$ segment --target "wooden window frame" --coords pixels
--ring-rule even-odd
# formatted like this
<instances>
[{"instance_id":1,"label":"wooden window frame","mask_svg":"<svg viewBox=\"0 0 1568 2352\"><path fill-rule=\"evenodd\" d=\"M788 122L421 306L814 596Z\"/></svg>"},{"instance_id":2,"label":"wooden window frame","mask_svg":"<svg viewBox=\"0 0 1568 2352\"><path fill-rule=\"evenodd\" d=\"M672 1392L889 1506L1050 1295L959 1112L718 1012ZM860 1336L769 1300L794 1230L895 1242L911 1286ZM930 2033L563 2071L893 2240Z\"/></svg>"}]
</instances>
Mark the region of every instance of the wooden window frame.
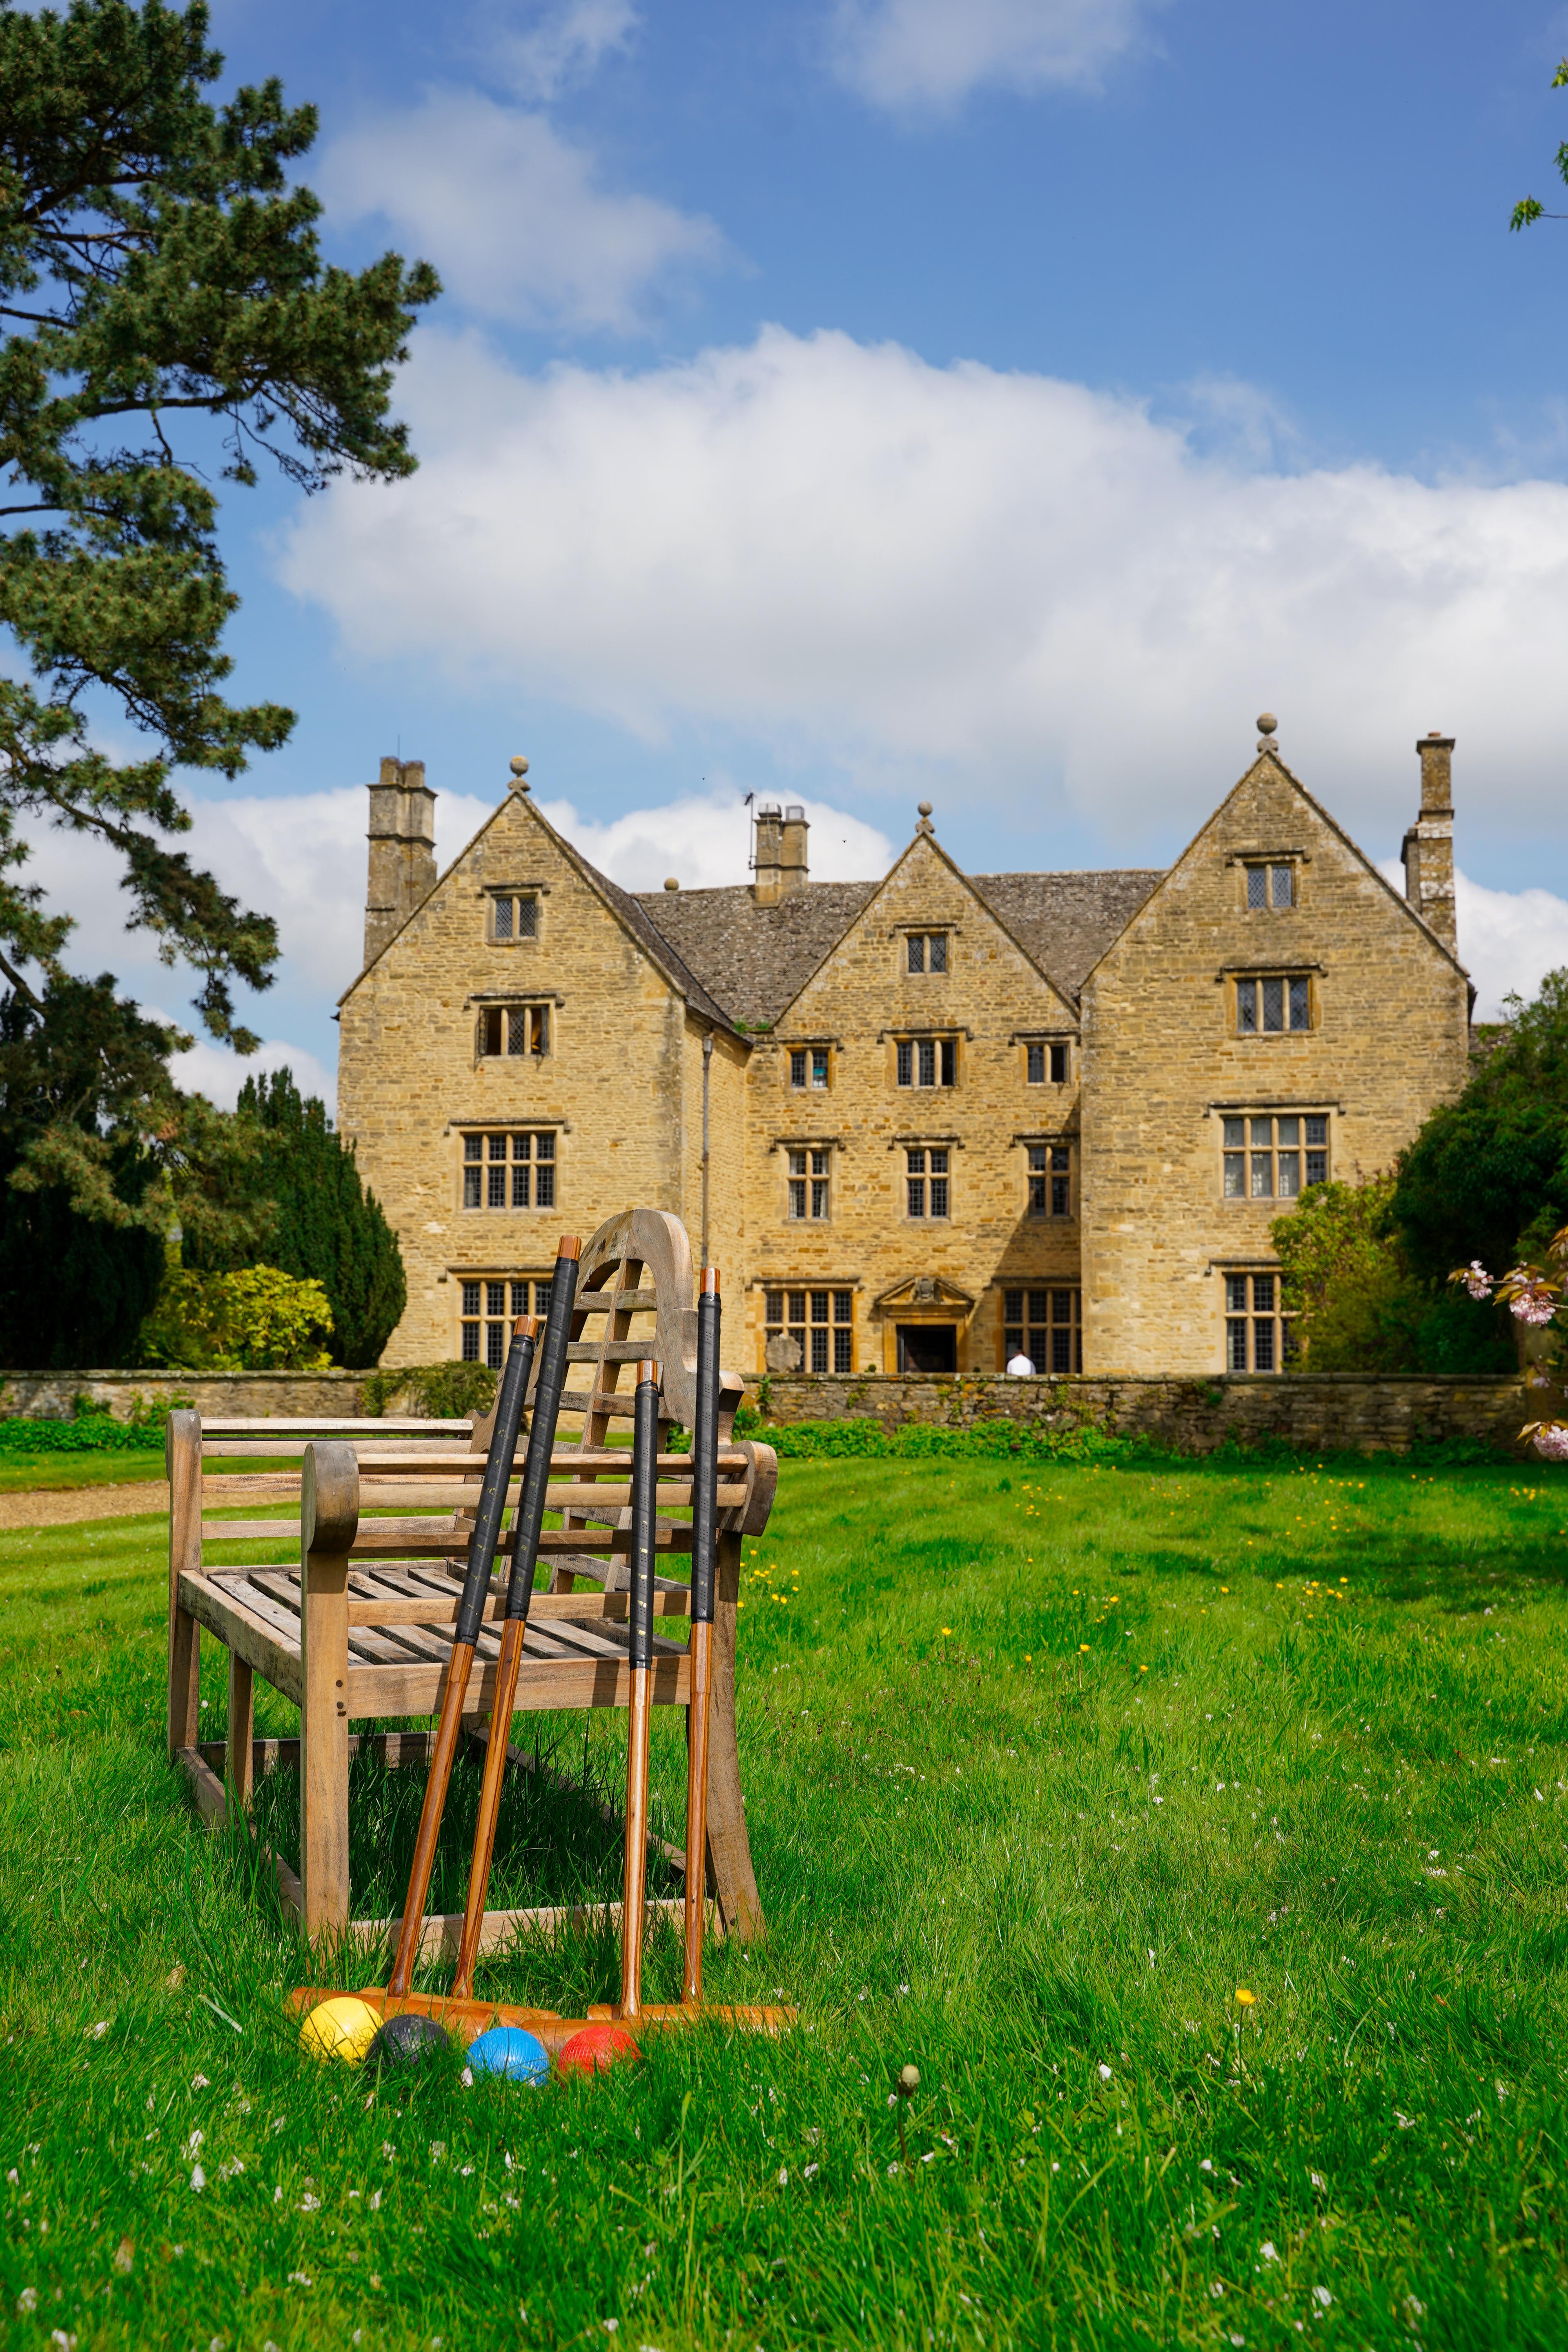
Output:
<instances>
[{"instance_id":1,"label":"wooden window frame","mask_svg":"<svg viewBox=\"0 0 1568 2352\"><path fill-rule=\"evenodd\" d=\"M459 1211L461 1214L495 1213L533 1213L559 1209L560 1128L508 1126L459 1129L463 1151L459 1165Z\"/></svg>"},{"instance_id":2,"label":"wooden window frame","mask_svg":"<svg viewBox=\"0 0 1568 2352\"><path fill-rule=\"evenodd\" d=\"M1001 1370L1014 1355L1026 1354L1039 1377L1069 1377L1082 1372L1082 1285L1077 1281L1004 1286L1001 1293Z\"/></svg>"},{"instance_id":3,"label":"wooden window frame","mask_svg":"<svg viewBox=\"0 0 1568 2352\"><path fill-rule=\"evenodd\" d=\"M1289 970L1275 973L1244 973L1233 977L1233 1033L1239 1037L1254 1038L1307 1034L1319 1027L1317 992L1312 973ZM1268 1016L1277 1005L1281 1018L1272 1022ZM1297 1020L1298 1007L1304 1011L1305 1018Z\"/></svg>"},{"instance_id":4,"label":"wooden window frame","mask_svg":"<svg viewBox=\"0 0 1568 2352\"><path fill-rule=\"evenodd\" d=\"M538 887L512 886L486 890L488 943L509 948L536 944L542 931L542 898Z\"/></svg>"},{"instance_id":5,"label":"wooden window frame","mask_svg":"<svg viewBox=\"0 0 1568 2352\"><path fill-rule=\"evenodd\" d=\"M904 1165L900 1180L903 1189L902 1213L905 1221L928 1225L936 1223L952 1224L952 1190L953 1181L952 1151L951 1145L903 1145ZM940 1196L941 1207L934 1205Z\"/></svg>"},{"instance_id":6,"label":"wooden window frame","mask_svg":"<svg viewBox=\"0 0 1568 2352\"><path fill-rule=\"evenodd\" d=\"M894 1038L894 1085L900 1089L918 1092L939 1092L956 1088L958 1069L958 1036L940 1034Z\"/></svg>"},{"instance_id":7,"label":"wooden window frame","mask_svg":"<svg viewBox=\"0 0 1568 2352\"><path fill-rule=\"evenodd\" d=\"M784 1145L785 1159L785 1221L791 1223L824 1223L832 1220L833 1146L810 1143Z\"/></svg>"},{"instance_id":8,"label":"wooden window frame","mask_svg":"<svg viewBox=\"0 0 1568 2352\"><path fill-rule=\"evenodd\" d=\"M1279 1202L1294 1204L1310 1186L1332 1180L1333 1142L1331 1114L1328 1110L1229 1112L1219 1115L1221 1198L1228 1203L1267 1202L1277 1213ZM1258 1179L1266 1174L1268 1189L1258 1189Z\"/></svg>"},{"instance_id":9,"label":"wooden window frame","mask_svg":"<svg viewBox=\"0 0 1568 2352\"><path fill-rule=\"evenodd\" d=\"M476 1059L542 1059L552 1055L553 1040L552 1007L549 999L479 1006L476 1026Z\"/></svg>"},{"instance_id":10,"label":"wooden window frame","mask_svg":"<svg viewBox=\"0 0 1568 2352\"><path fill-rule=\"evenodd\" d=\"M763 1295L763 1370L767 1373L767 1345L786 1331L801 1347L801 1362L791 1378L802 1373L847 1375L854 1371L854 1287L834 1284L766 1285Z\"/></svg>"},{"instance_id":11,"label":"wooden window frame","mask_svg":"<svg viewBox=\"0 0 1568 2352\"><path fill-rule=\"evenodd\" d=\"M1238 1267L1218 1269L1224 1322L1223 1341L1224 1370L1230 1373L1279 1375L1298 1360L1298 1343L1295 1318L1283 1308L1281 1275L1278 1268Z\"/></svg>"}]
</instances>

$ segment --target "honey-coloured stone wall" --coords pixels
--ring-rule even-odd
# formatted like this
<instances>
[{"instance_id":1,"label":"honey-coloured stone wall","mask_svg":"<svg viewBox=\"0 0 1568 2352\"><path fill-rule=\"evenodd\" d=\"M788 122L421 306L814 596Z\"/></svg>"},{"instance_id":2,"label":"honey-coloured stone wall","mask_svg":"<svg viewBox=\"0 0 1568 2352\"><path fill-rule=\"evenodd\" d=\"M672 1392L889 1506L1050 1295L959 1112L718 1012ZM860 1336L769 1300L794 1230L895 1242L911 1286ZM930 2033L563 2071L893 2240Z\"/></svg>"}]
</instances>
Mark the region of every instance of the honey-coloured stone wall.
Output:
<instances>
[{"instance_id":1,"label":"honey-coloured stone wall","mask_svg":"<svg viewBox=\"0 0 1568 2352\"><path fill-rule=\"evenodd\" d=\"M1467 1073L1468 997L1463 968L1269 750L1264 751L1092 971L1083 991L1085 1372L1111 1373L1216 1372L1226 1367L1226 1269L1272 1266L1271 1221L1290 1206L1276 1197L1226 1198L1222 1168L1226 1117L1327 1115L1330 1177L1359 1181L1388 1168L1436 1105L1458 1092ZM1312 1024L1303 1032L1240 1034L1237 984L1270 972L1307 981ZM1275 862L1293 876L1291 904L1247 906L1247 866Z\"/></svg>"},{"instance_id":2,"label":"honey-coloured stone wall","mask_svg":"<svg viewBox=\"0 0 1568 2352\"><path fill-rule=\"evenodd\" d=\"M463 1276L549 1273L563 1232L589 1236L606 1217L635 1202L671 1208L689 1221L689 1103L694 1041L683 1002L524 793L514 791L345 996L341 1015L339 1123L400 1239L408 1282L408 1307L382 1360L393 1367L458 1356ZM555 1134L555 1203L544 1211L463 1207L464 1133L521 1130ZM539 1001L550 1011L550 1051L540 1057L480 1055L477 1023L482 1003L510 996ZM538 936L502 942L493 938L489 900L509 884L537 898Z\"/></svg>"},{"instance_id":3,"label":"honey-coloured stone wall","mask_svg":"<svg viewBox=\"0 0 1568 2352\"><path fill-rule=\"evenodd\" d=\"M1077 1013L990 912L923 823L914 840L766 1040L752 1052L748 1094L747 1368L763 1370L764 1307L770 1287L847 1287L854 1292L857 1366L896 1371L898 1326L954 1326L960 1369L1001 1370L1001 1287L1079 1281ZM1065 1143L1071 1154L1069 1214L1060 1218L1030 1214L1026 1137ZM790 1144L829 1150L830 1217L822 1223L788 1215ZM927 1087L897 1084L897 1043L923 1036L954 1042L956 1083ZM909 1214L909 1148L947 1151L950 1216L916 1218ZM1027 1084L1024 1032L1069 1043L1068 1084ZM792 1049L826 1046L830 1083L825 1092L791 1086ZM946 971L909 971L909 932L944 938ZM914 1282L940 1286L934 1298L911 1296Z\"/></svg>"}]
</instances>

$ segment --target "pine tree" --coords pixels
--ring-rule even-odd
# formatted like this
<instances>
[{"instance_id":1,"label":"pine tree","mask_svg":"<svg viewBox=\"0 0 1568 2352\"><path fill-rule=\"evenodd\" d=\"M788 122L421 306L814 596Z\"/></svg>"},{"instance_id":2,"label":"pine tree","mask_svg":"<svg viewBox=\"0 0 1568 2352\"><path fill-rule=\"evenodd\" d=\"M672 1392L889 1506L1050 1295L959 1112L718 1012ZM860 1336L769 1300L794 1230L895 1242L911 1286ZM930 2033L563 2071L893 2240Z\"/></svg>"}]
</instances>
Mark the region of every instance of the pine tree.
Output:
<instances>
[{"instance_id":1,"label":"pine tree","mask_svg":"<svg viewBox=\"0 0 1568 2352\"><path fill-rule=\"evenodd\" d=\"M198 1015L210 1034L249 1052L259 1040L236 1021L232 982L268 987L279 949L272 918L245 908L170 843L192 824L173 781L179 768L237 776L251 753L285 741L293 714L275 704L231 705L222 631L236 604L219 549L214 474L249 486L266 461L307 492L342 472L395 481L415 470L405 427L389 415L393 379L417 310L439 290L433 271L389 252L356 274L324 262L317 235L320 204L295 174L318 130L312 107L288 107L276 79L208 102L224 61L208 45L205 6L87 0L34 13L0 0L0 971L26 1003L43 1003L15 966L34 963L52 983L72 921L16 877L26 856L23 815L91 836L118 856L131 921L199 973ZM121 1136L67 1113L23 1150L83 1215L101 1217ZM140 732L132 757L117 761L91 740L98 714L118 733ZM140 1050L133 1019L114 1057Z\"/></svg>"},{"instance_id":2,"label":"pine tree","mask_svg":"<svg viewBox=\"0 0 1568 2352\"><path fill-rule=\"evenodd\" d=\"M267 1244L267 1261L291 1276L319 1279L331 1301L334 1327L330 1344L334 1362L358 1370L374 1366L406 1303L406 1284L397 1240L374 1196L362 1183L352 1146L343 1145L319 1098L302 1098L288 1068L247 1080L239 1103L240 1120L253 1122L262 1136L258 1183L276 1205L277 1219Z\"/></svg>"}]
</instances>

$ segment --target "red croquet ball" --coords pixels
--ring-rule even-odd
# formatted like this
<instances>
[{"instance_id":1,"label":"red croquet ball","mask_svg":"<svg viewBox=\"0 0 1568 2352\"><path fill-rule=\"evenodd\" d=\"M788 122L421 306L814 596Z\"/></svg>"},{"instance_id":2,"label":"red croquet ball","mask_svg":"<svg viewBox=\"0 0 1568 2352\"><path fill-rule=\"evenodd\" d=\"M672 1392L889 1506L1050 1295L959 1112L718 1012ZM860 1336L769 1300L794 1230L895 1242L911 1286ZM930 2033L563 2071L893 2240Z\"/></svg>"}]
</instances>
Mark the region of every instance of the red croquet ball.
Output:
<instances>
[{"instance_id":1,"label":"red croquet ball","mask_svg":"<svg viewBox=\"0 0 1568 2352\"><path fill-rule=\"evenodd\" d=\"M642 2054L631 2033L623 2027L610 2023L595 2023L579 2030L562 2048L556 2059L556 2070L562 2076L588 2075L609 2071L618 2057L640 2058Z\"/></svg>"}]
</instances>

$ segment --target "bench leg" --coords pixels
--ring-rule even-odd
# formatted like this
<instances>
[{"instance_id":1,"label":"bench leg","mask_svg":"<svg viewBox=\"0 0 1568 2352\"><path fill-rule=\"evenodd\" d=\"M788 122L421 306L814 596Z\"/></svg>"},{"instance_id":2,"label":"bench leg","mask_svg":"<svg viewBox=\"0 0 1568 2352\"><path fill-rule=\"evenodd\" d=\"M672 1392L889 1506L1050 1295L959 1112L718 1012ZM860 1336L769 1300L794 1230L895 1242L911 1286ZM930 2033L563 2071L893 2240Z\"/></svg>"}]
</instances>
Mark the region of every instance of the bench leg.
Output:
<instances>
[{"instance_id":1,"label":"bench leg","mask_svg":"<svg viewBox=\"0 0 1568 2352\"><path fill-rule=\"evenodd\" d=\"M348 1825L349 1723L346 1700L348 1646L347 1557L310 1553L306 1559L301 1627L303 1701L301 1708L300 1852L305 1930L312 1939L323 1932L342 1933L349 1922L349 1839Z\"/></svg>"},{"instance_id":2,"label":"bench leg","mask_svg":"<svg viewBox=\"0 0 1568 2352\"><path fill-rule=\"evenodd\" d=\"M201 1564L201 1422L197 1412L181 1410L169 1414L165 1440L165 1463L170 1483L168 1630L167 1748L170 1758L199 1742L199 1693L200 1633L195 1620L180 1606L178 1587L182 1572L199 1570Z\"/></svg>"},{"instance_id":3,"label":"bench leg","mask_svg":"<svg viewBox=\"0 0 1568 2352\"><path fill-rule=\"evenodd\" d=\"M710 1764L706 1867L707 1885L716 1898L724 1932L746 1942L759 1939L763 1930L763 1913L751 1855L741 1785L734 1701L736 1621L742 1542L739 1534L721 1533L718 1538L715 1622L713 1630L710 1728Z\"/></svg>"},{"instance_id":4,"label":"bench leg","mask_svg":"<svg viewBox=\"0 0 1568 2352\"><path fill-rule=\"evenodd\" d=\"M254 1738L253 1667L230 1651L228 1669L226 1780L231 1820L245 1821L249 1817L253 1792Z\"/></svg>"}]
</instances>

